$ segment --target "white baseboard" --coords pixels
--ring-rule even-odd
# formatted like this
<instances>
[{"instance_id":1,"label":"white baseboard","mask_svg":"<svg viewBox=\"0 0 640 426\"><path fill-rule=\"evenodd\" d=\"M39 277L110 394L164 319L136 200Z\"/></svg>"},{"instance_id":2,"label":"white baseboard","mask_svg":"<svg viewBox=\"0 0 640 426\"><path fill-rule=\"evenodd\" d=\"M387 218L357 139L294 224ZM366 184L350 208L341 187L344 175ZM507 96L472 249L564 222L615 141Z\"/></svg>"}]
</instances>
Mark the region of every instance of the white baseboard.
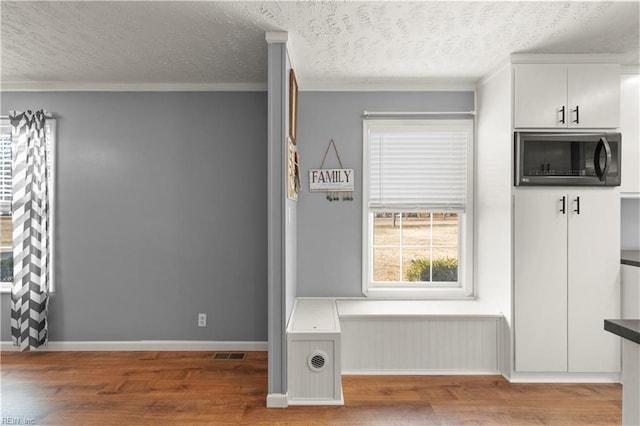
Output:
<instances>
[{"instance_id":1,"label":"white baseboard","mask_svg":"<svg viewBox=\"0 0 640 426\"><path fill-rule=\"evenodd\" d=\"M292 400L288 401L288 406L344 406L344 399L342 395L339 400L324 400L312 399L304 400L306 399Z\"/></svg>"},{"instance_id":2,"label":"white baseboard","mask_svg":"<svg viewBox=\"0 0 640 426\"><path fill-rule=\"evenodd\" d=\"M266 402L266 408L288 408L288 399L287 394L272 393L267 395Z\"/></svg>"},{"instance_id":3,"label":"white baseboard","mask_svg":"<svg viewBox=\"0 0 640 426\"><path fill-rule=\"evenodd\" d=\"M621 377L619 373L534 373L512 372L508 380L512 383L621 383Z\"/></svg>"},{"instance_id":4,"label":"white baseboard","mask_svg":"<svg viewBox=\"0 0 640 426\"><path fill-rule=\"evenodd\" d=\"M161 341L143 340L141 341L68 341L64 342L50 341L47 345L36 350L41 351L268 351L268 342L255 342L233 341L228 342L220 341ZM18 347L14 346L12 342L0 342L0 351L18 351Z\"/></svg>"},{"instance_id":5,"label":"white baseboard","mask_svg":"<svg viewBox=\"0 0 640 426\"><path fill-rule=\"evenodd\" d=\"M391 370L387 369L383 370L362 370L355 369L351 370L342 370L341 374L344 375L411 375L415 376L426 375L450 375L454 376L459 375L493 375L500 376L501 372L494 370L414 370L407 369Z\"/></svg>"}]
</instances>

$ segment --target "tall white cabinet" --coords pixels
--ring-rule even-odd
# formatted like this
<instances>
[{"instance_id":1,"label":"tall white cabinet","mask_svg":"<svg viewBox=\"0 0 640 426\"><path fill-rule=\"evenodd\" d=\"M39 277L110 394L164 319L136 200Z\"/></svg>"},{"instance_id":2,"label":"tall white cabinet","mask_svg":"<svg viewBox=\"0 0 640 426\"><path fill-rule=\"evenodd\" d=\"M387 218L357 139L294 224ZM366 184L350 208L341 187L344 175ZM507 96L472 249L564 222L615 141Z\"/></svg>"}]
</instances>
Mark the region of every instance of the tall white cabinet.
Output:
<instances>
[{"instance_id":1,"label":"tall white cabinet","mask_svg":"<svg viewBox=\"0 0 640 426\"><path fill-rule=\"evenodd\" d=\"M623 136L622 167L622 185L620 189L622 195L626 197L632 197L636 198L640 197L640 125L639 121L640 113L640 74L626 74L621 76L621 83L620 130Z\"/></svg>"},{"instance_id":2,"label":"tall white cabinet","mask_svg":"<svg viewBox=\"0 0 640 426\"><path fill-rule=\"evenodd\" d=\"M620 317L620 261L619 256L620 238L619 229L620 207L618 190L613 188L519 188L515 191L514 226L514 282L515 372L528 372L613 373L620 371L620 346L617 338L603 329L603 319Z\"/></svg>"}]
</instances>

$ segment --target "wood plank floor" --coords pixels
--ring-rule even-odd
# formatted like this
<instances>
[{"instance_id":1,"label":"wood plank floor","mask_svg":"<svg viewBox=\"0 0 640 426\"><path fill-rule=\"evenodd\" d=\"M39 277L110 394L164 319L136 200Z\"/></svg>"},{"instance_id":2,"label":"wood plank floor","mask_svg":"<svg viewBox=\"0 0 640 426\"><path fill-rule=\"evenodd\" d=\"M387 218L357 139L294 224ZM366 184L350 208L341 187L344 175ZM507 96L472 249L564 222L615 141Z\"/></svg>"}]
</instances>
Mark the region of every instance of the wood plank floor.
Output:
<instances>
[{"instance_id":1,"label":"wood plank floor","mask_svg":"<svg viewBox=\"0 0 640 426\"><path fill-rule=\"evenodd\" d=\"M522 425L612 425L621 423L621 386L617 384L511 384L499 376L343 376L345 407L290 407L286 409L266 409L265 404L267 389L267 353L250 351L245 361L212 361L213 352L42 352L30 353L2 352L1 357L1 423L48 425L115 425L264 424L321 425L330 424L365 425L446 425L469 424Z\"/></svg>"}]
</instances>

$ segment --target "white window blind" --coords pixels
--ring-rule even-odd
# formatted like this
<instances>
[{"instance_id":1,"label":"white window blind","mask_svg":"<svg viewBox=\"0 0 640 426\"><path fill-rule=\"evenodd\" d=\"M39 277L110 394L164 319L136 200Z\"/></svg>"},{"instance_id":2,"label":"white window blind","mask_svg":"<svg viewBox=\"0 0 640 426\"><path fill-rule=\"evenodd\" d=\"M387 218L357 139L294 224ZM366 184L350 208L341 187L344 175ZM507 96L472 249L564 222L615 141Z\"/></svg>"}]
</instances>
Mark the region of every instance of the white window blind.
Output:
<instances>
[{"instance_id":1,"label":"white window blind","mask_svg":"<svg viewBox=\"0 0 640 426\"><path fill-rule=\"evenodd\" d=\"M436 125L384 128L371 128L369 138L369 209L374 210L399 210L403 211L420 210L443 210L464 211L466 206L467 192L467 149L472 130L471 122L458 122Z\"/></svg>"}]
</instances>

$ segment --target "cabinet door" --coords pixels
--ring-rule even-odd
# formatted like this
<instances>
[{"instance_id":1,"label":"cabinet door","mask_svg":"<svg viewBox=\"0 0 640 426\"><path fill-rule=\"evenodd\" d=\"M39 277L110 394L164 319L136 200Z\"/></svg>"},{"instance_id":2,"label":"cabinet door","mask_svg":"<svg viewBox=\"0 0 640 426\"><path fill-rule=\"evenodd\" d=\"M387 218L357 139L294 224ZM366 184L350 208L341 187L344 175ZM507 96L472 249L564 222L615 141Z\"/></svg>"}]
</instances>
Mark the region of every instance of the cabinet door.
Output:
<instances>
[{"instance_id":1,"label":"cabinet door","mask_svg":"<svg viewBox=\"0 0 640 426\"><path fill-rule=\"evenodd\" d=\"M640 319L640 267L633 266L624 264L626 265L621 265L621 293L622 299L621 314L621 318L626 319Z\"/></svg>"},{"instance_id":2,"label":"cabinet door","mask_svg":"<svg viewBox=\"0 0 640 426\"><path fill-rule=\"evenodd\" d=\"M567 98L567 65L547 64L520 64L514 66L514 100L515 128L546 128L567 127L568 117L569 117L566 104ZM564 124L562 120L563 112L561 112L564 107Z\"/></svg>"},{"instance_id":3,"label":"cabinet door","mask_svg":"<svg viewBox=\"0 0 640 426\"><path fill-rule=\"evenodd\" d=\"M568 229L568 324L569 372L620 372L620 338L603 330L604 319L620 318L620 203L618 190L612 189L590 189L570 193L570 207Z\"/></svg>"},{"instance_id":4,"label":"cabinet door","mask_svg":"<svg viewBox=\"0 0 640 426\"><path fill-rule=\"evenodd\" d=\"M514 233L515 237L514 291L515 303L514 309L515 319L515 370L522 372L567 372L567 215L561 212L562 199L566 194L558 190L522 189L516 192L515 197Z\"/></svg>"},{"instance_id":5,"label":"cabinet door","mask_svg":"<svg viewBox=\"0 0 640 426\"><path fill-rule=\"evenodd\" d=\"M620 106L620 81L619 66L614 64L575 64L568 66L568 104L569 114L568 126L575 128L619 128Z\"/></svg>"},{"instance_id":6,"label":"cabinet door","mask_svg":"<svg viewBox=\"0 0 640 426\"><path fill-rule=\"evenodd\" d=\"M622 178L620 192L625 193L640 194L640 132L639 128L640 106L640 76L636 74L634 75L623 75L621 79L620 96L621 94L620 107L620 128L622 135Z\"/></svg>"}]
</instances>

